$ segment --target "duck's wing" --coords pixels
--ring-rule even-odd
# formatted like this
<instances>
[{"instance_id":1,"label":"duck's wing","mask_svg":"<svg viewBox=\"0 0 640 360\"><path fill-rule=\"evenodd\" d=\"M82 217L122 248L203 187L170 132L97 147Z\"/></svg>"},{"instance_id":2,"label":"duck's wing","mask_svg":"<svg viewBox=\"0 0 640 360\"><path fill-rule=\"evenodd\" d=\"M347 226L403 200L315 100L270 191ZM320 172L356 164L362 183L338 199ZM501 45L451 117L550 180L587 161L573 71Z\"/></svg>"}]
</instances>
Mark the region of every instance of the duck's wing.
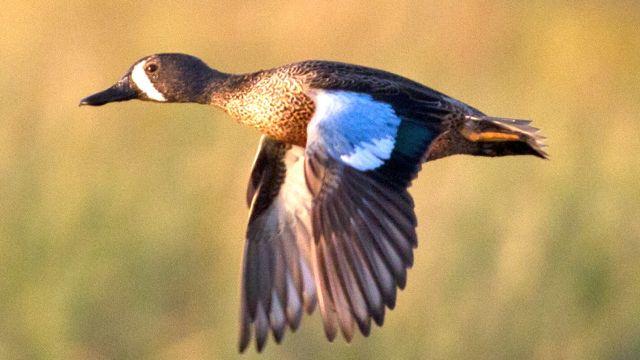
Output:
<instances>
[{"instance_id":1,"label":"duck's wing","mask_svg":"<svg viewBox=\"0 0 640 360\"><path fill-rule=\"evenodd\" d=\"M310 313L316 306L316 290L310 262L311 229L309 219L311 196L304 181L304 148L285 144L276 140L263 136L260 143L250 180L247 197L250 207L250 213L243 262L243 276L241 290L241 319L239 349L244 352L254 332L258 351L262 350L269 333L273 332L275 340L280 343L287 326L294 330L298 327L304 309Z\"/></svg>"},{"instance_id":2,"label":"duck's wing","mask_svg":"<svg viewBox=\"0 0 640 360\"><path fill-rule=\"evenodd\" d=\"M251 207L243 267L240 351L244 350L255 332L258 350L262 349L270 331L279 342L287 325L294 329L298 326L303 307L312 312L317 297L327 338L333 341L339 328L348 342L353 336L356 325L365 336L369 334L372 320L380 326L384 320L385 309L395 307L397 288L405 287L407 272L413 261L413 250L417 244L415 229L416 223L413 200L406 189L419 170L427 148L438 132L417 117L398 110L391 104L360 92L350 91L313 89L309 94L317 107L308 127L307 145L305 149L263 137L246 194Z\"/></svg>"},{"instance_id":3,"label":"duck's wing","mask_svg":"<svg viewBox=\"0 0 640 360\"><path fill-rule=\"evenodd\" d=\"M385 307L394 308L397 288L404 288L406 281L406 271L413 263L413 250L417 245L415 229L416 223L413 200L406 189L419 170L428 146L437 134L422 122L401 114L389 103L377 100L368 94L350 91L314 89L309 92L316 105L316 111L307 129L308 135L305 153L305 179L312 194L311 221L314 240L311 247L313 268L318 292L318 298L327 337L333 340L339 327L347 341L352 339L355 324L365 336L369 334L371 318L379 325L383 323Z\"/></svg>"}]
</instances>

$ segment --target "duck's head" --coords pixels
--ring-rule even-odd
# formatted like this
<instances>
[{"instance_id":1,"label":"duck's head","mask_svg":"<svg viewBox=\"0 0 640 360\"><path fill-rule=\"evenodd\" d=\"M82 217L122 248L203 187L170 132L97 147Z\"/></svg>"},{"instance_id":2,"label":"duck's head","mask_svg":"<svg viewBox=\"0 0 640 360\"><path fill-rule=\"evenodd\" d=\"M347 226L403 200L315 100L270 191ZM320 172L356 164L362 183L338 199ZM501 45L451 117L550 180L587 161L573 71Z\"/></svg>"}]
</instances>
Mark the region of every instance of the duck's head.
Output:
<instances>
[{"instance_id":1,"label":"duck's head","mask_svg":"<svg viewBox=\"0 0 640 360\"><path fill-rule=\"evenodd\" d=\"M135 99L160 102L188 102L207 103L209 98L213 83L217 80L225 77L225 75L212 69L200 59L186 54L167 53L165 54L157 54L145 57L136 62L121 79L107 89L82 99L80 105L100 106L111 102L124 101Z\"/></svg>"}]
</instances>

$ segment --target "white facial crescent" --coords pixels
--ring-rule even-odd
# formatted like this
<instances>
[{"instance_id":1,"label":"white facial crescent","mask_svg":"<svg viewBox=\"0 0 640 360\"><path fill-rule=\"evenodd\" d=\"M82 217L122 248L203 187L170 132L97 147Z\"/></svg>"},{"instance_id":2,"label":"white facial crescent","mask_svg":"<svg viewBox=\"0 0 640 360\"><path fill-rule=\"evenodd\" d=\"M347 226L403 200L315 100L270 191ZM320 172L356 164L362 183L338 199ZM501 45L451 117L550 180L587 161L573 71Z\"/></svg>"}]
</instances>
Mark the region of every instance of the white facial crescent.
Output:
<instances>
[{"instance_id":1,"label":"white facial crescent","mask_svg":"<svg viewBox=\"0 0 640 360\"><path fill-rule=\"evenodd\" d=\"M144 69L146 61L142 61L134 66L131 77L136 86L150 99L162 102L166 101L166 99L154 86L147 75Z\"/></svg>"}]
</instances>

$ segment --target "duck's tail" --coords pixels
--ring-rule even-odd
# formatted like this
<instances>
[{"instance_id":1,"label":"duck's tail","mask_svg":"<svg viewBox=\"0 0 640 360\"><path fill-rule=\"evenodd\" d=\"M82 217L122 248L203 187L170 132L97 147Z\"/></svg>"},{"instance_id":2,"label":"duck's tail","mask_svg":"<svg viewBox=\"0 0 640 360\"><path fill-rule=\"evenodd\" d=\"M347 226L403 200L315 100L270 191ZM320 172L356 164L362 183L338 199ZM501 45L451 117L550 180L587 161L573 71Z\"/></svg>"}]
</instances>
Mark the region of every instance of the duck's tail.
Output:
<instances>
[{"instance_id":1,"label":"duck's tail","mask_svg":"<svg viewBox=\"0 0 640 360\"><path fill-rule=\"evenodd\" d=\"M530 125L531 121L515 119L493 117L485 116L470 115L465 117L465 121L460 130L463 136L468 140L478 145L478 153L475 155L493 156L516 155L533 155L544 159L548 159L548 155L545 150L546 144L544 143L545 137L540 134L540 130Z\"/></svg>"}]
</instances>

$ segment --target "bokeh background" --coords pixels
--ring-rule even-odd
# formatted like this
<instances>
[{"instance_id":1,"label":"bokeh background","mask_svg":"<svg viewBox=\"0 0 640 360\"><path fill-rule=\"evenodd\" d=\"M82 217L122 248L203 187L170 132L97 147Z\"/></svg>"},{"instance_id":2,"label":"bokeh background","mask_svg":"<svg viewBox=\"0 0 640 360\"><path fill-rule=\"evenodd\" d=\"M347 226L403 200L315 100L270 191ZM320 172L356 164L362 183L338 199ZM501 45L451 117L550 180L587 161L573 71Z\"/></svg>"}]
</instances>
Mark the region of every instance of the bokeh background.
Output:
<instances>
[{"instance_id":1,"label":"bokeh background","mask_svg":"<svg viewBox=\"0 0 640 360\"><path fill-rule=\"evenodd\" d=\"M273 1L214 1L182 3L158 0L145 2L95 1L19 1L3 5L0 17L0 359L223 359L236 357L240 265L247 212L243 196L259 133L235 123L216 109L195 105L159 105L135 101L96 108L78 108L78 99L114 83L139 57L157 52L191 52L222 71L247 72L305 59L330 59L378 67L415 79L494 115L533 119L549 138L551 159L452 157L427 164L412 189L417 205L420 244L408 283L382 328L376 328L368 340L357 336L350 346L341 339L327 344L318 315L304 318L302 328L277 347L271 340L260 359L413 358L566 358L640 358L640 6L637 1L531 2L501 1L395 1L391 2ZM259 358L252 348L243 358Z\"/></svg>"}]
</instances>

